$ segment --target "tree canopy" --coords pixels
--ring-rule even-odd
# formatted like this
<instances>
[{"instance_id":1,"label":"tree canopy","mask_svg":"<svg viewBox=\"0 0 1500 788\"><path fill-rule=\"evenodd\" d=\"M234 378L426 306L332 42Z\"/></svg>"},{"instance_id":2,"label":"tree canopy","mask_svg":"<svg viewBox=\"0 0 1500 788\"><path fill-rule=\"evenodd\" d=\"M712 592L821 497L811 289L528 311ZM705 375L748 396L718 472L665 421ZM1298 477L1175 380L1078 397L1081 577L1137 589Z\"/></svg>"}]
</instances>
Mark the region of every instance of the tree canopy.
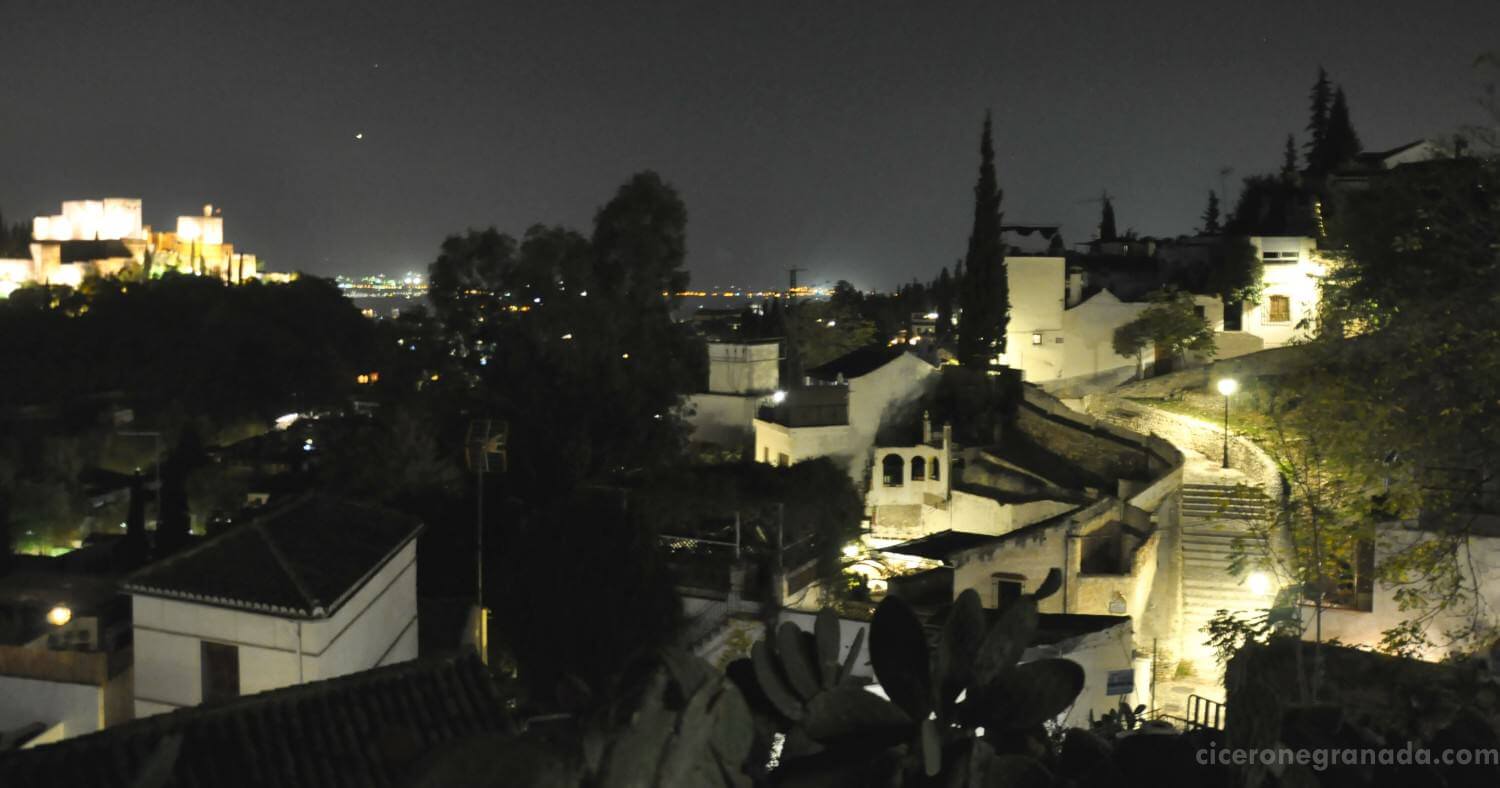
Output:
<instances>
[{"instance_id":1,"label":"tree canopy","mask_svg":"<svg viewBox=\"0 0 1500 788\"><path fill-rule=\"evenodd\" d=\"M1166 291L1153 294L1151 305L1145 308L1137 318L1116 328L1113 336L1112 347L1117 355L1141 357L1148 346L1154 346L1180 358L1188 352L1213 353L1215 346L1213 332L1206 320L1195 312L1192 294L1180 291Z\"/></svg>"},{"instance_id":2,"label":"tree canopy","mask_svg":"<svg viewBox=\"0 0 1500 788\"><path fill-rule=\"evenodd\" d=\"M1004 245L1001 236L1001 193L995 173L991 118L986 114L980 142L981 159L978 180L974 188L975 197L974 220L964 264L965 273L960 294L961 310L958 335L958 359L963 365L981 369L989 366L995 354L1004 352L1010 307Z\"/></svg>"},{"instance_id":3,"label":"tree canopy","mask_svg":"<svg viewBox=\"0 0 1500 788\"><path fill-rule=\"evenodd\" d=\"M1457 158L1397 169L1351 198L1338 216L1336 236L1345 244L1324 283L1318 338L1306 346L1307 364L1279 384L1286 388L1278 415L1303 448L1287 455L1312 457L1310 468L1325 480L1306 493L1323 529L1344 540L1341 550L1329 548L1335 559L1350 563L1349 546L1375 522L1420 518L1432 538L1416 548L1397 546L1375 571L1411 619L1405 638L1419 632L1445 645L1484 644L1496 625L1464 568L1470 535L1479 514L1500 512L1494 470L1500 467L1500 267L1500 174L1494 161ZM1426 632L1429 623L1455 615L1468 624L1445 632Z\"/></svg>"},{"instance_id":4,"label":"tree canopy","mask_svg":"<svg viewBox=\"0 0 1500 788\"><path fill-rule=\"evenodd\" d=\"M470 412L509 423L512 481L524 495L550 495L597 475L674 461L680 456L685 432L677 411L683 395L700 388L707 369L701 342L671 320L667 295L685 285L684 256L686 210L676 192L653 172L633 176L597 214L592 238L561 227L532 226L520 242L492 228L449 238L430 270L430 295L464 377L472 383Z\"/></svg>"}]
</instances>

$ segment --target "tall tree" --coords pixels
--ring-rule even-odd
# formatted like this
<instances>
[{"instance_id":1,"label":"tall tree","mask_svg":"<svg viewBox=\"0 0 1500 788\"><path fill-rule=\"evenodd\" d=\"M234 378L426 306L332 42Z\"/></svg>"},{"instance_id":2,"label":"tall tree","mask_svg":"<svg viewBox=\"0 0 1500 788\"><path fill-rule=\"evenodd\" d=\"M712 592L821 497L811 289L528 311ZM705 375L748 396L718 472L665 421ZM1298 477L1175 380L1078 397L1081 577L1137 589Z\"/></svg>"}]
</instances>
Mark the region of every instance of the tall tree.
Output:
<instances>
[{"instance_id":1,"label":"tall tree","mask_svg":"<svg viewBox=\"0 0 1500 788\"><path fill-rule=\"evenodd\" d=\"M1349 161L1362 151L1362 143L1353 127L1345 94L1341 86L1336 89L1329 114L1327 131L1324 143L1325 147L1323 167L1325 171L1329 171Z\"/></svg>"},{"instance_id":2,"label":"tall tree","mask_svg":"<svg viewBox=\"0 0 1500 788\"><path fill-rule=\"evenodd\" d=\"M945 341L951 333L953 328L952 321L954 306L954 283L948 269L945 265L941 270L933 288L936 296L936 310L937 316L936 335L939 341Z\"/></svg>"},{"instance_id":3,"label":"tall tree","mask_svg":"<svg viewBox=\"0 0 1500 788\"><path fill-rule=\"evenodd\" d=\"M1500 273L1495 252L1500 232L1500 166L1481 159L1455 159L1395 170L1353 196L1334 220L1343 248L1324 283L1316 340L1306 345L1307 361L1297 375L1288 375L1287 422L1307 442L1316 444L1327 474L1353 492L1319 523L1349 536L1373 522L1420 521L1424 547L1388 550L1374 570L1381 585L1394 593L1402 615L1416 628L1455 646L1488 645L1499 622L1481 595L1469 561L1470 537L1482 527L1477 516L1500 511L1495 469L1500 467L1500 313L1494 308ZM1394 543L1401 529L1380 537Z\"/></svg>"},{"instance_id":4,"label":"tall tree","mask_svg":"<svg viewBox=\"0 0 1500 788\"><path fill-rule=\"evenodd\" d=\"M1332 98L1331 86L1325 69L1319 66L1318 77L1310 93L1310 117L1306 129L1309 135L1304 147L1307 168L1320 172L1325 159L1324 150L1329 121L1330 105Z\"/></svg>"},{"instance_id":5,"label":"tall tree","mask_svg":"<svg viewBox=\"0 0 1500 788\"><path fill-rule=\"evenodd\" d=\"M680 456L685 433L677 413L682 397L702 385L707 358L699 340L671 320L668 296L685 286L686 209L676 192L653 172L633 176L597 214L592 239L562 227L533 226L520 244L493 229L448 239L429 276L430 294L472 387L473 408L510 424L511 468L506 477L521 497L562 495L585 478L672 462Z\"/></svg>"},{"instance_id":6,"label":"tall tree","mask_svg":"<svg viewBox=\"0 0 1500 788\"><path fill-rule=\"evenodd\" d=\"M1100 241L1116 241L1118 237L1115 214L1110 197L1105 192L1101 198L1101 218L1098 229Z\"/></svg>"},{"instance_id":7,"label":"tall tree","mask_svg":"<svg viewBox=\"0 0 1500 788\"><path fill-rule=\"evenodd\" d=\"M1214 191L1210 190L1208 194L1208 201L1202 218L1203 222L1202 233L1206 235L1215 235L1221 232L1219 198Z\"/></svg>"},{"instance_id":8,"label":"tall tree","mask_svg":"<svg viewBox=\"0 0 1500 788\"><path fill-rule=\"evenodd\" d=\"M190 540L191 530L191 516L187 491L189 470L181 452L175 452L163 462L161 470L161 485L158 494L160 504L156 543L157 555L166 555L176 552L186 546Z\"/></svg>"},{"instance_id":9,"label":"tall tree","mask_svg":"<svg viewBox=\"0 0 1500 788\"><path fill-rule=\"evenodd\" d=\"M991 116L986 112L980 144L981 161L976 185L974 222L964 263L965 272L961 300L958 346L958 357L961 364L980 369L986 368L995 354L1004 352L1009 313L1009 300L1005 253L1001 237L1001 208L1002 194L995 174Z\"/></svg>"},{"instance_id":10,"label":"tall tree","mask_svg":"<svg viewBox=\"0 0 1500 788\"><path fill-rule=\"evenodd\" d=\"M1295 182L1298 173L1296 148L1294 135L1288 133L1285 144L1281 172L1282 179L1289 183Z\"/></svg>"}]
</instances>

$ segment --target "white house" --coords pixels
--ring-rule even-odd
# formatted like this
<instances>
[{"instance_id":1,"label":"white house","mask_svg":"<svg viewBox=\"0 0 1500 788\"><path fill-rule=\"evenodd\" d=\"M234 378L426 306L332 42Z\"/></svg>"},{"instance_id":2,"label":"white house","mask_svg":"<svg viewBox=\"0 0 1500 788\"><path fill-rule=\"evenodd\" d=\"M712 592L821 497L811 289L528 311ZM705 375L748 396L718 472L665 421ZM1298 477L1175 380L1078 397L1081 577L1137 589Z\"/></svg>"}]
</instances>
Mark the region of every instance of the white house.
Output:
<instances>
[{"instance_id":1,"label":"white house","mask_svg":"<svg viewBox=\"0 0 1500 788\"><path fill-rule=\"evenodd\" d=\"M735 342L706 342L709 376L707 391L688 396L684 413L685 419L693 427L692 440L700 442L731 446L747 445L753 437L753 423L759 404L780 387L781 339L766 339Z\"/></svg>"},{"instance_id":2,"label":"white house","mask_svg":"<svg viewBox=\"0 0 1500 788\"><path fill-rule=\"evenodd\" d=\"M1303 236L1253 236L1248 239L1263 263L1262 291L1259 301L1230 306L1226 311L1224 303L1215 297L1199 296L1196 301L1205 319L1216 332L1217 358L1230 358L1260 350L1284 346L1296 340L1310 337L1320 303L1320 283L1327 270L1327 264L1318 249L1316 239Z\"/></svg>"},{"instance_id":3,"label":"white house","mask_svg":"<svg viewBox=\"0 0 1500 788\"><path fill-rule=\"evenodd\" d=\"M919 538L946 531L998 535L1069 510L1086 499L1024 469L1016 468L984 449L975 448L959 451L953 442L951 425L947 425L936 435L924 413L922 441L913 446L880 445L873 450L874 463L866 497L871 543L878 545Z\"/></svg>"},{"instance_id":4,"label":"white house","mask_svg":"<svg viewBox=\"0 0 1500 788\"><path fill-rule=\"evenodd\" d=\"M1135 357L1117 355L1113 349L1114 329L1135 319L1148 304L1123 302L1104 289L1086 300L1082 300L1082 275L1067 273L1065 258L1058 256L1008 256L1006 262L1010 307L1005 364L1022 372L1023 380L1054 390L1093 384L1107 386L1118 383L1136 374L1138 363Z\"/></svg>"},{"instance_id":5,"label":"white house","mask_svg":"<svg viewBox=\"0 0 1500 788\"><path fill-rule=\"evenodd\" d=\"M857 350L807 372L805 385L789 389L783 401L773 407L764 407L753 423L756 461L785 465L826 455L846 464L852 478L861 483L869 469L870 453L881 425L908 404L920 398L937 369L934 365L903 349L874 347Z\"/></svg>"},{"instance_id":6,"label":"white house","mask_svg":"<svg viewBox=\"0 0 1500 788\"><path fill-rule=\"evenodd\" d=\"M423 526L408 517L373 507L310 494L179 554L145 568L128 578L123 589L131 595L135 652L134 691L137 717L345 674L415 658L417 649L416 538Z\"/></svg>"},{"instance_id":7,"label":"white house","mask_svg":"<svg viewBox=\"0 0 1500 788\"><path fill-rule=\"evenodd\" d=\"M32 746L89 733L132 719L129 601L120 595L114 577L56 572L16 571L0 579L0 740L11 738Z\"/></svg>"},{"instance_id":8,"label":"white house","mask_svg":"<svg viewBox=\"0 0 1500 788\"><path fill-rule=\"evenodd\" d=\"M1305 602L1301 611L1304 624L1304 638L1312 640L1320 630L1324 641L1336 639L1347 646L1378 647L1385 632L1418 615L1418 611L1402 611L1395 595L1396 588L1386 586L1373 577L1375 568L1391 556L1412 550L1414 546L1435 539L1430 531L1412 522L1396 522L1379 525L1375 540L1359 558L1352 582L1346 582L1326 599L1320 627L1313 626L1317 608ZM1442 659L1448 651L1442 644L1446 632L1462 630L1475 623L1493 630L1500 627L1495 611L1500 610L1500 519L1492 515L1475 515L1461 560L1457 563L1461 588L1478 589L1481 621L1470 621L1468 606L1462 605L1428 622L1428 636L1434 645L1417 649L1421 658L1433 661Z\"/></svg>"}]
</instances>

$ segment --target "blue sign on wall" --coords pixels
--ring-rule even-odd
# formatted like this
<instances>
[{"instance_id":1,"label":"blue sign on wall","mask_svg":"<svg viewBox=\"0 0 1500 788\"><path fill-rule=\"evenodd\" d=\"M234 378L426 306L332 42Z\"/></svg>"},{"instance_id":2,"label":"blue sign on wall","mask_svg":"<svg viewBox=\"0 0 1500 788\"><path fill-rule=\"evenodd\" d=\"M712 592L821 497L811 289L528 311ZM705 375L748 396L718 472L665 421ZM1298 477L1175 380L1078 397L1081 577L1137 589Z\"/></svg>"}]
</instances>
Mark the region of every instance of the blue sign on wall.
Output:
<instances>
[{"instance_id":1,"label":"blue sign on wall","mask_svg":"<svg viewBox=\"0 0 1500 788\"><path fill-rule=\"evenodd\" d=\"M1107 695L1112 696L1129 694L1133 692L1134 686L1134 670L1130 669L1109 671L1107 677Z\"/></svg>"}]
</instances>

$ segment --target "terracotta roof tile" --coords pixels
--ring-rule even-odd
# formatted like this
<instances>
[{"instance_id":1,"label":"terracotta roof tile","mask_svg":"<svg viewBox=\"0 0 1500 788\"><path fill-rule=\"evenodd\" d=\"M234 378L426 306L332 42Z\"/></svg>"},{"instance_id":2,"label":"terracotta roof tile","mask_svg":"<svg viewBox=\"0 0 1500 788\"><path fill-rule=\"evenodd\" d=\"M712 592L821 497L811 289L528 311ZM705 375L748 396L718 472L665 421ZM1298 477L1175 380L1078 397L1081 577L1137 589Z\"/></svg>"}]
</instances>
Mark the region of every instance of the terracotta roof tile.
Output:
<instances>
[{"instance_id":1,"label":"terracotta roof tile","mask_svg":"<svg viewBox=\"0 0 1500 788\"><path fill-rule=\"evenodd\" d=\"M127 578L123 586L129 592L186 599L203 603L311 618L330 616L364 580L419 532L422 526L416 520L386 509L315 494L302 497L182 553L146 567Z\"/></svg>"},{"instance_id":2,"label":"terracotta roof tile","mask_svg":"<svg viewBox=\"0 0 1500 788\"><path fill-rule=\"evenodd\" d=\"M0 785L84 788L131 785L166 738L179 735L183 741L166 784L188 788L200 786L359 786L400 784L413 763L435 747L462 736L507 730L499 689L475 656L420 660L257 694L218 704L189 708L125 723L100 732L30 749L0 753Z\"/></svg>"}]
</instances>

